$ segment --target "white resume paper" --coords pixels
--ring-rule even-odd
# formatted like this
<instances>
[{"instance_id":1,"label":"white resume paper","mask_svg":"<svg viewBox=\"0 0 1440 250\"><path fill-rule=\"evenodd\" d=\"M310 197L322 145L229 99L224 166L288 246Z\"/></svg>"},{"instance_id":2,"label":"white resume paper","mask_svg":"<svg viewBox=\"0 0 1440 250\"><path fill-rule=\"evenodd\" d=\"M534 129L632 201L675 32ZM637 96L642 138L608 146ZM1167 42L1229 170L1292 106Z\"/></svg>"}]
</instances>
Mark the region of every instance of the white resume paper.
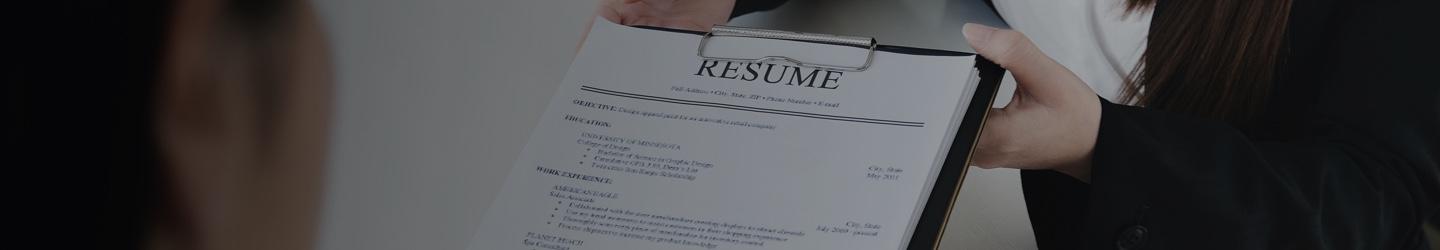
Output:
<instances>
[{"instance_id":1,"label":"white resume paper","mask_svg":"<svg viewBox=\"0 0 1440 250\"><path fill-rule=\"evenodd\" d=\"M701 35L627 27L597 19L576 58L480 225L470 249L630 250L635 249L899 249L905 246L973 91L975 57L914 55L877 51L869 69L854 72L800 67L786 63L731 62L703 59L696 54ZM714 37L705 53L738 57L778 53L803 60L834 60L832 64L858 64L865 60L867 49L796 41Z\"/></svg>"}]
</instances>

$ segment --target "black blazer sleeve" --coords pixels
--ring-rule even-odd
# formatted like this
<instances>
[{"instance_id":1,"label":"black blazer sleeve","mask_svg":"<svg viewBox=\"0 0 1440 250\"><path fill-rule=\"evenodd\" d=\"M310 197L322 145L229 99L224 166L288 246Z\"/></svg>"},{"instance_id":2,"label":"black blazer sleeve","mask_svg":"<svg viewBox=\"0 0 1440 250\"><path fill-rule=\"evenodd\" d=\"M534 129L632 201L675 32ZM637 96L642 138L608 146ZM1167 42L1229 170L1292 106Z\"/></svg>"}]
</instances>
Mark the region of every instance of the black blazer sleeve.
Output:
<instances>
[{"instance_id":1,"label":"black blazer sleeve","mask_svg":"<svg viewBox=\"0 0 1440 250\"><path fill-rule=\"evenodd\" d=\"M1316 17L1313 23L1296 24L1288 71L1291 82L1276 88L1277 104L1269 116L1286 118L1283 128L1261 135L1245 133L1230 124L1104 102L1087 201L1077 208L1079 243L1090 249L1416 249L1426 247L1422 223L1440 211L1440 77L1435 48L1440 42L1425 24L1433 23L1433 9L1388 2L1346 5L1310 14L1296 8L1296 14ZM1043 178L1027 178L1027 196L1032 182Z\"/></svg>"}]
</instances>

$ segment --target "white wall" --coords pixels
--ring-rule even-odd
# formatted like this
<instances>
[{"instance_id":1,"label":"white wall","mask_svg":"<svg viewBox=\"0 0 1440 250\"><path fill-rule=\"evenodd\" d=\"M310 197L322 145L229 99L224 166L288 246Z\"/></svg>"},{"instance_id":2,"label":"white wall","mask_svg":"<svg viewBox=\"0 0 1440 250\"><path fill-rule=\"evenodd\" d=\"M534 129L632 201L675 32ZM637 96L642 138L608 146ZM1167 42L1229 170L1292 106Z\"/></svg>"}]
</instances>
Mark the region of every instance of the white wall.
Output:
<instances>
[{"instance_id":1,"label":"white wall","mask_svg":"<svg viewBox=\"0 0 1440 250\"><path fill-rule=\"evenodd\" d=\"M591 1L363 0L317 0L316 5L330 36L337 77L337 101L326 199L321 224L319 249L463 249L488 204L492 199L552 92L559 84L594 5Z\"/></svg>"}]
</instances>

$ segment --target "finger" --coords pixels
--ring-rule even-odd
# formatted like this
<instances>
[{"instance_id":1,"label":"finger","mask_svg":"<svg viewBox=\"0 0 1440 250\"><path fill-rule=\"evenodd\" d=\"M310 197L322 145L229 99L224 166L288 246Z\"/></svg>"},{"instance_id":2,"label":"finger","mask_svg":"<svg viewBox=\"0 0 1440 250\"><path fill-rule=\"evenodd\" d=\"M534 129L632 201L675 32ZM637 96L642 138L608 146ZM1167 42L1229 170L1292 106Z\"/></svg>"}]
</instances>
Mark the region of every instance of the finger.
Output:
<instances>
[{"instance_id":1,"label":"finger","mask_svg":"<svg viewBox=\"0 0 1440 250\"><path fill-rule=\"evenodd\" d=\"M613 23L623 24L623 20L624 21L619 9L624 3L617 3L614 1L605 1L598 6L596 11L596 15L601 17Z\"/></svg>"},{"instance_id":2,"label":"finger","mask_svg":"<svg viewBox=\"0 0 1440 250\"><path fill-rule=\"evenodd\" d=\"M1010 145L1007 141L1012 129L1016 127L1011 124L1011 119L1005 109L997 108L991 108L983 126L976 146L974 158L972 164L984 168L991 168L1000 167L1005 164L1003 160L1008 151L1015 151L1006 145Z\"/></svg>"},{"instance_id":3,"label":"finger","mask_svg":"<svg viewBox=\"0 0 1440 250\"><path fill-rule=\"evenodd\" d=\"M622 22L622 17L618 9L616 1L602 1L596 8L595 15L617 24ZM588 37L589 32L591 27L593 27L595 19L591 18L583 30L579 41L576 45L574 54L578 54L585 41Z\"/></svg>"},{"instance_id":4,"label":"finger","mask_svg":"<svg viewBox=\"0 0 1440 250\"><path fill-rule=\"evenodd\" d=\"M1022 33L1012 30L1005 30L978 24L966 23L962 29L966 39L979 54L1008 70L1016 78L1017 88L1025 89L1029 94L1037 96L1040 101L1053 98L1062 98L1073 93L1075 87L1085 87L1073 73L1047 56L1041 51Z\"/></svg>"}]
</instances>

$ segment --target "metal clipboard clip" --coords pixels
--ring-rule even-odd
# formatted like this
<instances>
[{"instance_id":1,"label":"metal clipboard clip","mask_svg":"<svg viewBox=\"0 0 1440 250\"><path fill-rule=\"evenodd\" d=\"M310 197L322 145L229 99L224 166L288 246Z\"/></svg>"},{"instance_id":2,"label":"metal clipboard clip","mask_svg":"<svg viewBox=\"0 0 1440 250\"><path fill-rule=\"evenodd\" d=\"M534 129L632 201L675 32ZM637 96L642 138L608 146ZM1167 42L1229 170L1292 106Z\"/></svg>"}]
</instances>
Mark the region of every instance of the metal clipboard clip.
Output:
<instances>
[{"instance_id":1,"label":"metal clipboard clip","mask_svg":"<svg viewBox=\"0 0 1440 250\"><path fill-rule=\"evenodd\" d=\"M697 56L707 59L730 61L752 62L785 61L803 67L855 72L866 70L872 63L878 42L873 38L865 37L832 35L761 29L716 25L702 37L697 50ZM815 42L840 45L848 45L869 48L864 63L857 66L850 66L807 62L784 56L766 56L758 58L736 58L713 56L707 56L705 52L709 41L713 37L739 37L773 39L801 41Z\"/></svg>"}]
</instances>

